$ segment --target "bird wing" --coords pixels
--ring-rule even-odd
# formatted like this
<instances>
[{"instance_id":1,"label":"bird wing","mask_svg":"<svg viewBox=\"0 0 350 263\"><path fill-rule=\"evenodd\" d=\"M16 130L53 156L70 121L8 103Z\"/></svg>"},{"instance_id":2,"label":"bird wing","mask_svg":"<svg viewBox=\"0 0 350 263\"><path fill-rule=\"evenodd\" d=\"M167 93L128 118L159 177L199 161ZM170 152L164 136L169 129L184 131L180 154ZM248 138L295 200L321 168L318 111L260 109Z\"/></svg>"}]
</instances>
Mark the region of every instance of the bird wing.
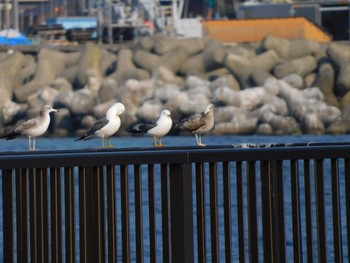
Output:
<instances>
[{"instance_id":1,"label":"bird wing","mask_svg":"<svg viewBox=\"0 0 350 263\"><path fill-rule=\"evenodd\" d=\"M110 122L109 121L106 117L99 119L92 127L89 131L79 138L80 139L74 140L77 141L87 139L89 139L86 137L89 137L93 135L96 131L100 130L106 125Z\"/></svg>"},{"instance_id":2,"label":"bird wing","mask_svg":"<svg viewBox=\"0 0 350 263\"><path fill-rule=\"evenodd\" d=\"M202 113L199 113L192 115L180 121L175 127L183 130L190 131L194 131L205 125L205 121L202 119L203 115Z\"/></svg>"},{"instance_id":3,"label":"bird wing","mask_svg":"<svg viewBox=\"0 0 350 263\"><path fill-rule=\"evenodd\" d=\"M28 130L32 128L36 125L37 125L39 120L37 119L39 118L35 118L28 120L25 122L21 124L16 128L14 132L20 134L21 134L26 130Z\"/></svg>"},{"instance_id":4,"label":"bird wing","mask_svg":"<svg viewBox=\"0 0 350 263\"><path fill-rule=\"evenodd\" d=\"M88 133L91 133L92 134L99 130L100 130L109 123L109 120L108 119L104 117L104 118L99 119L93 126Z\"/></svg>"},{"instance_id":5,"label":"bird wing","mask_svg":"<svg viewBox=\"0 0 350 263\"><path fill-rule=\"evenodd\" d=\"M145 133L149 130L157 126L157 121L158 123L159 118L155 118L157 119L151 120L148 122L143 123L134 125L134 126L127 130L130 133Z\"/></svg>"},{"instance_id":6,"label":"bird wing","mask_svg":"<svg viewBox=\"0 0 350 263\"><path fill-rule=\"evenodd\" d=\"M157 124L155 123L145 123L141 125L137 128L142 132L145 133L151 129L157 126Z\"/></svg>"}]
</instances>

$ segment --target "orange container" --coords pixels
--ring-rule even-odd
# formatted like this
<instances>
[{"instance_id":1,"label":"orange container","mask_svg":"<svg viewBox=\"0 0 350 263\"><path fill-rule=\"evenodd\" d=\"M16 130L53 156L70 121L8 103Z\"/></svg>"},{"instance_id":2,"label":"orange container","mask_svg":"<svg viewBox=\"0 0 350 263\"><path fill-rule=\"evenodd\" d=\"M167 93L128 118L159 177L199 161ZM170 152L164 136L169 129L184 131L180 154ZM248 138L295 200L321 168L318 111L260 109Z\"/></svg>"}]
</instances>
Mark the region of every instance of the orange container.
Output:
<instances>
[{"instance_id":1,"label":"orange container","mask_svg":"<svg viewBox=\"0 0 350 263\"><path fill-rule=\"evenodd\" d=\"M246 42L260 42L265 36L270 35L283 38L292 39L298 38L315 40L321 42L328 42L332 40L332 37L322 29L310 21L303 17L297 17L295 18L276 18L260 19L238 20L204 20L202 23L204 36L217 39L223 42L230 43L235 42L239 43Z\"/></svg>"}]
</instances>

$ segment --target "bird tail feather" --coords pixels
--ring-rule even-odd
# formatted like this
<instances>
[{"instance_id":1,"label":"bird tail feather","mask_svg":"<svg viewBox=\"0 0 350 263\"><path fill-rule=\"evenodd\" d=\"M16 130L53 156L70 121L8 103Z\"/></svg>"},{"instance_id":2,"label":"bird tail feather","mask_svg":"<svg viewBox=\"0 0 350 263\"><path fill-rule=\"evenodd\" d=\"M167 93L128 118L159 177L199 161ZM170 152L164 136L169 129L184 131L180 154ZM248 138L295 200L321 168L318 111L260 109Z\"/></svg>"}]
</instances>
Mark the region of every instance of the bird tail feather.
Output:
<instances>
[{"instance_id":1,"label":"bird tail feather","mask_svg":"<svg viewBox=\"0 0 350 263\"><path fill-rule=\"evenodd\" d=\"M87 133L85 134L79 138L75 140L75 142L78 141L88 139L89 136L90 138L91 134L89 133Z\"/></svg>"},{"instance_id":2,"label":"bird tail feather","mask_svg":"<svg viewBox=\"0 0 350 263\"><path fill-rule=\"evenodd\" d=\"M20 137L20 134L15 132L12 132L12 133L1 136L0 137L1 139L12 140L18 137L19 135Z\"/></svg>"}]
</instances>

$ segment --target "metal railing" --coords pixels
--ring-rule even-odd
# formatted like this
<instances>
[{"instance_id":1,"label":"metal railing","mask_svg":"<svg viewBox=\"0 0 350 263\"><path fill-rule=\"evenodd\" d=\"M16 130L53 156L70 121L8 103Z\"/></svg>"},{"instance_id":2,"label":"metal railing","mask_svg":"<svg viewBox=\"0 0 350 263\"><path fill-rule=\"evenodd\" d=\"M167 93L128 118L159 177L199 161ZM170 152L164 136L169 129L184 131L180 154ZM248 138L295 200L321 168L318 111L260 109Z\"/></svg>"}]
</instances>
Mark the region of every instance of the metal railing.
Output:
<instances>
[{"instance_id":1,"label":"metal railing","mask_svg":"<svg viewBox=\"0 0 350 263\"><path fill-rule=\"evenodd\" d=\"M237 148L230 146L150 149L140 148L111 150L27 152L7 153L0 154L0 165L2 181L2 221L3 225L2 262L209 262L303 262L347 262L350 254L350 146L345 144L302 145L273 145L256 148Z\"/></svg>"}]
</instances>

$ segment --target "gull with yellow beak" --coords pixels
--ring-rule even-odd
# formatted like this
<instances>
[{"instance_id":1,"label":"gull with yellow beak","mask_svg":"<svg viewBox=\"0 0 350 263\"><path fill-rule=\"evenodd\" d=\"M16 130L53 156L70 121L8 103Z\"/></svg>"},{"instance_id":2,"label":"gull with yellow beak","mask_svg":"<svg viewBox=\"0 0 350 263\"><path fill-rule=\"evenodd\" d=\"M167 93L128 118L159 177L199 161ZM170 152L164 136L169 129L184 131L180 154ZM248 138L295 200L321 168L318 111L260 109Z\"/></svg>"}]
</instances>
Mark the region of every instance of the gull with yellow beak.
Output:
<instances>
[{"instance_id":1,"label":"gull with yellow beak","mask_svg":"<svg viewBox=\"0 0 350 263\"><path fill-rule=\"evenodd\" d=\"M154 146L157 147L161 147L165 146L162 142L162 137L164 136L171 130L172 126L172 122L171 115L170 111L165 109L160 114L159 118L153 121L150 121L145 123L137 124L135 128L128 129L128 132L133 133L142 133L153 136L154 140ZM159 142L158 144L157 140L158 138Z\"/></svg>"},{"instance_id":2,"label":"gull with yellow beak","mask_svg":"<svg viewBox=\"0 0 350 263\"><path fill-rule=\"evenodd\" d=\"M116 103L108 109L108 110L105 117L100 119L94 124L90 130L78 139L74 141L76 141L89 139L93 137L100 137L102 141L102 148L105 148L104 141L105 138L109 139L108 140L109 146L110 148L114 147L111 142L111 136L113 135L119 130L121 123L119 116L121 114L125 111L125 106L121 103Z\"/></svg>"}]
</instances>

